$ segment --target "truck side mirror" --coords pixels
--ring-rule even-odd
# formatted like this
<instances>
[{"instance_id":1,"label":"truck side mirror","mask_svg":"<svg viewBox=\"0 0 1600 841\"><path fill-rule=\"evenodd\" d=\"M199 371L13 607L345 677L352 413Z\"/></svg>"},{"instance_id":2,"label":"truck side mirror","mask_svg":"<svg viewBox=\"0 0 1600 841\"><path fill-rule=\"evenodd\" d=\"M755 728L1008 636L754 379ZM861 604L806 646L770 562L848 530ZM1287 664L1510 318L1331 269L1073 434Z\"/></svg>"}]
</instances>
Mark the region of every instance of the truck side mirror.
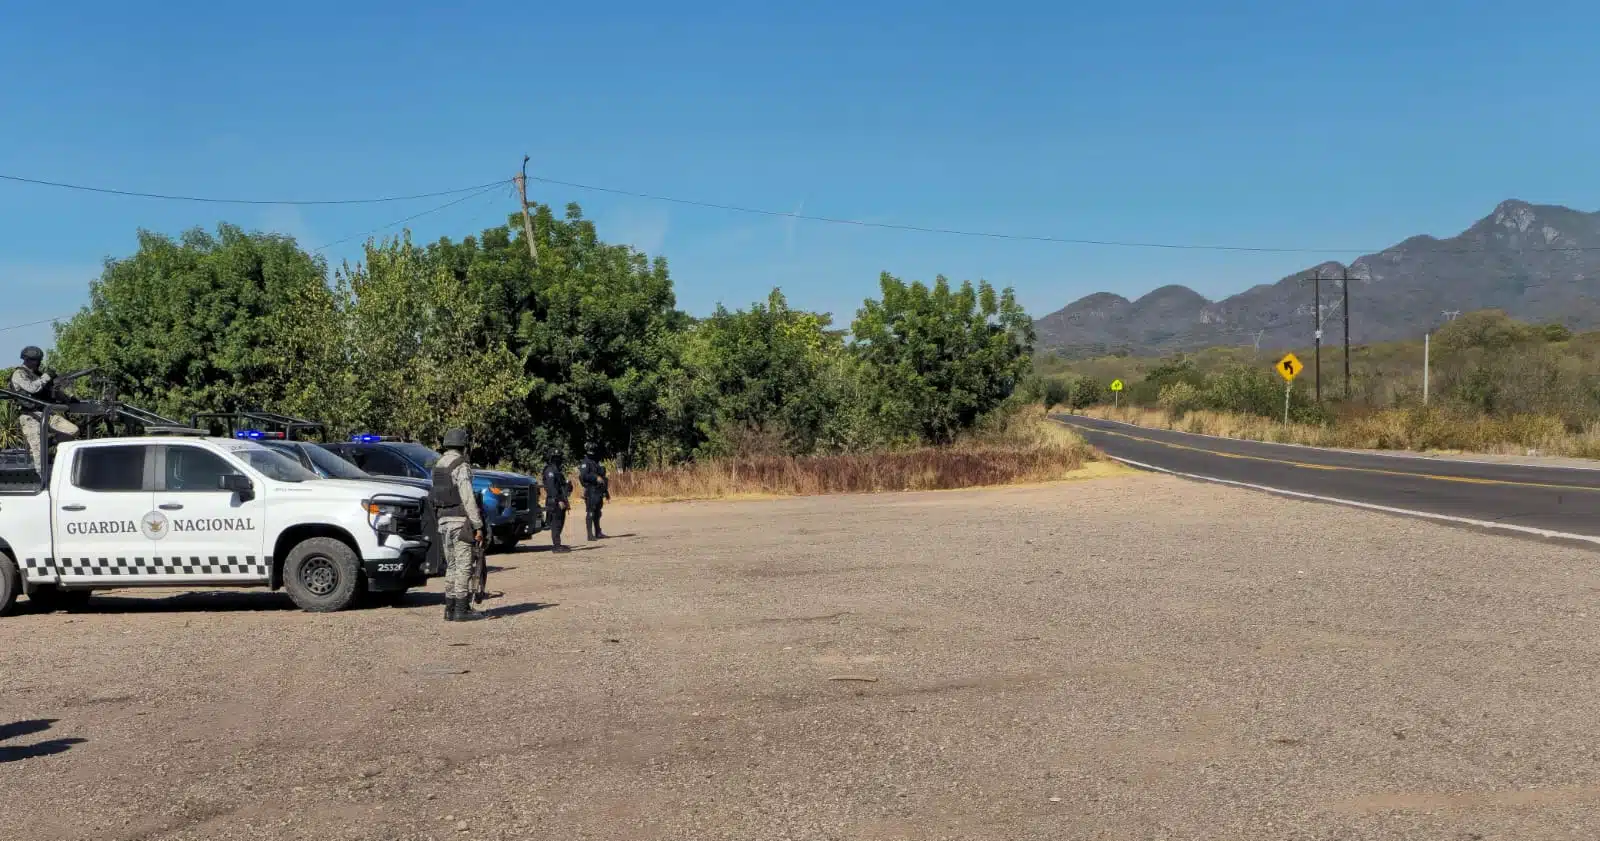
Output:
<instances>
[{"instance_id":1,"label":"truck side mirror","mask_svg":"<svg viewBox=\"0 0 1600 841\"><path fill-rule=\"evenodd\" d=\"M242 498L248 498L253 493L254 485L250 478L241 474L233 473L219 476L219 490L240 494Z\"/></svg>"}]
</instances>

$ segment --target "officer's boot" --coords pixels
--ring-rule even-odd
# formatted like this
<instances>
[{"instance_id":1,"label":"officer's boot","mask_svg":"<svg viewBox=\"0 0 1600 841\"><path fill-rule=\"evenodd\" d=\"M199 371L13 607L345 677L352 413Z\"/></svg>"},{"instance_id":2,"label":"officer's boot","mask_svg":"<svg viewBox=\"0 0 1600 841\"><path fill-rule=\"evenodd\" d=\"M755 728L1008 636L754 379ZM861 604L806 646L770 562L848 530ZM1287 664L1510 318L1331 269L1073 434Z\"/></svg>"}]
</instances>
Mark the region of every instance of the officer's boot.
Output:
<instances>
[{"instance_id":1,"label":"officer's boot","mask_svg":"<svg viewBox=\"0 0 1600 841\"><path fill-rule=\"evenodd\" d=\"M591 542L595 540L595 532L592 514L586 514L585 518L586 540Z\"/></svg>"},{"instance_id":2,"label":"officer's boot","mask_svg":"<svg viewBox=\"0 0 1600 841\"><path fill-rule=\"evenodd\" d=\"M447 595L445 598L445 621L450 622L457 621L457 609L458 598Z\"/></svg>"},{"instance_id":3,"label":"officer's boot","mask_svg":"<svg viewBox=\"0 0 1600 841\"><path fill-rule=\"evenodd\" d=\"M472 621L484 618L484 614L476 610L473 606L473 596L468 595L457 598L456 618L452 621Z\"/></svg>"},{"instance_id":4,"label":"officer's boot","mask_svg":"<svg viewBox=\"0 0 1600 841\"><path fill-rule=\"evenodd\" d=\"M593 522L594 540L604 539L607 536L602 532L600 523L601 517L601 512L597 509L593 515Z\"/></svg>"},{"instance_id":5,"label":"officer's boot","mask_svg":"<svg viewBox=\"0 0 1600 841\"><path fill-rule=\"evenodd\" d=\"M561 543L561 528L552 529L552 551L555 553L566 553L571 551L570 547L566 546Z\"/></svg>"}]
</instances>

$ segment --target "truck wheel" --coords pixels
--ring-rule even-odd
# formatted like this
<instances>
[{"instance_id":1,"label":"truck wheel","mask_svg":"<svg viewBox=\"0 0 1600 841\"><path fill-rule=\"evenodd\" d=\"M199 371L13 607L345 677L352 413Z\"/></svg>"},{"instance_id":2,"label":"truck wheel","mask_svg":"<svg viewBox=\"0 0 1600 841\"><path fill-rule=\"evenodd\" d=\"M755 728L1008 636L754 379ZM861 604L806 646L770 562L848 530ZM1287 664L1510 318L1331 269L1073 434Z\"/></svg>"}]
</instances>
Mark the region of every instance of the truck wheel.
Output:
<instances>
[{"instance_id":1,"label":"truck wheel","mask_svg":"<svg viewBox=\"0 0 1600 841\"><path fill-rule=\"evenodd\" d=\"M502 533L494 535L492 546L497 552L507 552L515 548L520 541L515 530L506 533Z\"/></svg>"},{"instance_id":2,"label":"truck wheel","mask_svg":"<svg viewBox=\"0 0 1600 841\"><path fill-rule=\"evenodd\" d=\"M29 601L38 611L48 613L58 611L69 611L84 608L88 603L91 594L90 590L64 590L54 585L40 585L28 595Z\"/></svg>"},{"instance_id":3,"label":"truck wheel","mask_svg":"<svg viewBox=\"0 0 1600 841\"><path fill-rule=\"evenodd\" d=\"M0 551L0 616L8 615L13 611L17 597L21 588L20 576L14 560L6 553Z\"/></svg>"},{"instance_id":4,"label":"truck wheel","mask_svg":"<svg viewBox=\"0 0 1600 841\"><path fill-rule=\"evenodd\" d=\"M310 612L332 612L345 609L355 600L360 577L360 567L355 552L342 542L332 538L310 538L296 545L288 554L282 570L284 586L293 602L303 610Z\"/></svg>"}]
</instances>

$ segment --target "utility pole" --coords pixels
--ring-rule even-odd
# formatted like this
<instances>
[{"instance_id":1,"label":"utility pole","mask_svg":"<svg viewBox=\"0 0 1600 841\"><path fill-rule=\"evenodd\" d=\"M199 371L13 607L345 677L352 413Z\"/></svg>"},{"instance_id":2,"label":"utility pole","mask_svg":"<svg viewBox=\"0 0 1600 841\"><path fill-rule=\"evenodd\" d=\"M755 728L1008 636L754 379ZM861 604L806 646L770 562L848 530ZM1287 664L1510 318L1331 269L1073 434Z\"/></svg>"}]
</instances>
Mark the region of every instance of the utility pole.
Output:
<instances>
[{"instance_id":1,"label":"utility pole","mask_svg":"<svg viewBox=\"0 0 1600 841\"><path fill-rule=\"evenodd\" d=\"M1322 335L1320 299L1320 268L1315 270L1313 275L1315 312L1314 327L1315 355L1315 400L1320 404L1321 400L1320 383L1320 352Z\"/></svg>"},{"instance_id":2,"label":"utility pole","mask_svg":"<svg viewBox=\"0 0 1600 841\"><path fill-rule=\"evenodd\" d=\"M514 176L514 181L519 193L521 209L523 220L525 237L528 243L530 256L536 266L538 262L537 247L527 199L526 186L527 179L526 172L526 167L529 157L525 155L521 171L518 175Z\"/></svg>"},{"instance_id":3,"label":"utility pole","mask_svg":"<svg viewBox=\"0 0 1600 841\"><path fill-rule=\"evenodd\" d=\"M1344 382L1345 400L1349 400L1351 396L1350 373L1350 332L1349 283L1350 279L1348 267L1344 267L1342 283L1343 305Z\"/></svg>"}]
</instances>

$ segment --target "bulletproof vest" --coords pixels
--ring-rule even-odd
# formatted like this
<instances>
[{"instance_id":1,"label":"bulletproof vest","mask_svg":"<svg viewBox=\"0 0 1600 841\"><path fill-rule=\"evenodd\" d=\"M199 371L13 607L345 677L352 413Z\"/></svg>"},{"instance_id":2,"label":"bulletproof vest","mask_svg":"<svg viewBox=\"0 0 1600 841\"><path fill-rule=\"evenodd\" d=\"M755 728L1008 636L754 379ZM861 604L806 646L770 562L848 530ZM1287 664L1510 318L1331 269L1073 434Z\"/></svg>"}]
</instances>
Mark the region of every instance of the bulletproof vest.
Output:
<instances>
[{"instance_id":1,"label":"bulletproof vest","mask_svg":"<svg viewBox=\"0 0 1600 841\"><path fill-rule=\"evenodd\" d=\"M597 483L599 476L597 468L598 464L591 459L586 458L579 464L579 474L580 482L586 487L590 486Z\"/></svg>"},{"instance_id":2,"label":"bulletproof vest","mask_svg":"<svg viewBox=\"0 0 1600 841\"><path fill-rule=\"evenodd\" d=\"M451 475L452 468L461 463L462 457L452 452L447 454L436 463L432 472L432 487L430 495L430 501L439 519L452 518L466 518L466 510L459 491Z\"/></svg>"}]
</instances>

